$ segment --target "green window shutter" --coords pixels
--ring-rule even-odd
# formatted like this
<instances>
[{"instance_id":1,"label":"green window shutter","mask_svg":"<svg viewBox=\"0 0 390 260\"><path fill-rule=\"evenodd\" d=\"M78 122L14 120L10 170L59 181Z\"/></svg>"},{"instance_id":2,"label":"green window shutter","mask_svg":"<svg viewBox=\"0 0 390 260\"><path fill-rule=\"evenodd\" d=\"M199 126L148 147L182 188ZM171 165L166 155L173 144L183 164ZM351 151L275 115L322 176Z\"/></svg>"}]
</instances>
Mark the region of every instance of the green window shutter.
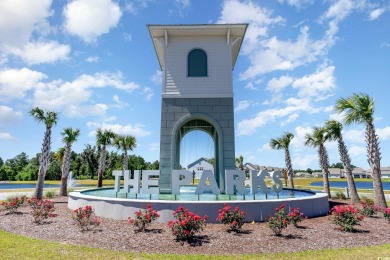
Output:
<instances>
[{"instance_id":1,"label":"green window shutter","mask_svg":"<svg viewBox=\"0 0 390 260\"><path fill-rule=\"evenodd\" d=\"M188 59L187 64L188 68L188 77L207 77L207 55L204 50L198 49L193 49L188 55Z\"/></svg>"}]
</instances>

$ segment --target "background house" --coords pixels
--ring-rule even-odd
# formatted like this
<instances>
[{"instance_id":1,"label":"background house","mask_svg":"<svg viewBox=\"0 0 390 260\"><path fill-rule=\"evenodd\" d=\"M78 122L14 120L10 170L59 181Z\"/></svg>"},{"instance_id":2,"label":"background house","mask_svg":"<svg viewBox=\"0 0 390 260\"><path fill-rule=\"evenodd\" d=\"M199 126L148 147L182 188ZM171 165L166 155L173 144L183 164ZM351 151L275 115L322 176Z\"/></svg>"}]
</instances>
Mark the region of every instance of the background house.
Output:
<instances>
[{"instance_id":1,"label":"background house","mask_svg":"<svg viewBox=\"0 0 390 260\"><path fill-rule=\"evenodd\" d=\"M187 166L187 169L192 172L195 171L195 178L198 179L201 177L201 173L205 170L213 170L214 172L214 166L210 163L207 161L210 159L202 157Z\"/></svg>"}]
</instances>

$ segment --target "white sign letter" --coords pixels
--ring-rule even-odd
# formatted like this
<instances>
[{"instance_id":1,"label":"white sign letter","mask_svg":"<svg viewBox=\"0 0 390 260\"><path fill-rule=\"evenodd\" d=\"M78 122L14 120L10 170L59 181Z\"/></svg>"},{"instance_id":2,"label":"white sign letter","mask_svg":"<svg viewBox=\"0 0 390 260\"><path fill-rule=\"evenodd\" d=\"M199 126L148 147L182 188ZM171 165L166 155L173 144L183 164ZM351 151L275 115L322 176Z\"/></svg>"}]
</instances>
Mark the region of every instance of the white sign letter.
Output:
<instances>
[{"instance_id":1,"label":"white sign letter","mask_svg":"<svg viewBox=\"0 0 390 260\"><path fill-rule=\"evenodd\" d=\"M188 185L191 183L192 179L192 174L190 171L186 170L173 170L172 173L172 194L180 194L180 186L187 185Z\"/></svg>"},{"instance_id":2,"label":"white sign letter","mask_svg":"<svg viewBox=\"0 0 390 260\"><path fill-rule=\"evenodd\" d=\"M273 181L272 189L277 193L281 192L283 188L281 178L283 177L280 171L274 171L270 173L272 181Z\"/></svg>"},{"instance_id":3,"label":"white sign letter","mask_svg":"<svg viewBox=\"0 0 390 260\"><path fill-rule=\"evenodd\" d=\"M251 170L250 173L250 181L251 185L250 190L251 190L251 194L256 194L257 192L258 187L259 187L261 192L266 194L267 193L269 192L268 188L264 180L268 173L267 171L261 170L260 171L257 175L257 173L255 170Z\"/></svg>"},{"instance_id":4,"label":"white sign letter","mask_svg":"<svg viewBox=\"0 0 390 260\"><path fill-rule=\"evenodd\" d=\"M133 193L139 193L140 191L140 175L139 170L134 170L134 179L131 179L131 175L129 170L125 170L124 173L124 189L126 193L130 193L130 189L132 185L133 187Z\"/></svg>"},{"instance_id":5,"label":"white sign letter","mask_svg":"<svg viewBox=\"0 0 390 260\"><path fill-rule=\"evenodd\" d=\"M158 181L158 179L152 179L149 177L154 176L158 176L159 178L160 172L159 170L143 170L142 173L142 193L145 194L159 194Z\"/></svg>"},{"instance_id":6,"label":"white sign letter","mask_svg":"<svg viewBox=\"0 0 390 260\"><path fill-rule=\"evenodd\" d=\"M246 176L245 172L238 170L227 170L225 171L226 189L226 194L234 194L234 185L236 188L238 193L243 195L246 194L245 184L244 184L246 177Z\"/></svg>"},{"instance_id":7,"label":"white sign letter","mask_svg":"<svg viewBox=\"0 0 390 260\"><path fill-rule=\"evenodd\" d=\"M201 176L199 183L195 192L195 194L203 194L205 190L206 191L211 191L212 194L220 194L220 191L216 182L215 177L212 170L204 170ZM206 182L208 179L210 185L207 185Z\"/></svg>"},{"instance_id":8,"label":"white sign letter","mask_svg":"<svg viewBox=\"0 0 390 260\"><path fill-rule=\"evenodd\" d=\"M123 171L114 171L113 170L112 175L115 176L114 189L115 192L120 192L120 184L121 176L123 176Z\"/></svg>"}]
</instances>

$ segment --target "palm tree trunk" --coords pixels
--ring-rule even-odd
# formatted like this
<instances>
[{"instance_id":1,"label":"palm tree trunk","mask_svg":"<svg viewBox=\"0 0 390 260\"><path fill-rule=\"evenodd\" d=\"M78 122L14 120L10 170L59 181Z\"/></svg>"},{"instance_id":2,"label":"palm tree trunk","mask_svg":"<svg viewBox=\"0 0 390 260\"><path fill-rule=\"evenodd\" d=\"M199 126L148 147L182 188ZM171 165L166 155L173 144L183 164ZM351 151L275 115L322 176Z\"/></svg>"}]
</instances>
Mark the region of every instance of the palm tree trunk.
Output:
<instances>
[{"instance_id":1,"label":"palm tree trunk","mask_svg":"<svg viewBox=\"0 0 390 260\"><path fill-rule=\"evenodd\" d=\"M327 193L329 198L331 198L331 194L330 190L328 174L329 174L328 165L329 165L327 152L325 147L324 145L320 145L319 147L319 151L320 163L322 171L323 177L323 191Z\"/></svg>"},{"instance_id":2,"label":"palm tree trunk","mask_svg":"<svg viewBox=\"0 0 390 260\"><path fill-rule=\"evenodd\" d=\"M124 170L128 170L128 158L127 151L125 148L123 156L123 168Z\"/></svg>"},{"instance_id":3,"label":"palm tree trunk","mask_svg":"<svg viewBox=\"0 0 390 260\"><path fill-rule=\"evenodd\" d=\"M287 169L287 171L289 182L291 188L294 188L293 176L293 172L292 168L291 159L290 155L289 150L287 147L285 150L285 161Z\"/></svg>"},{"instance_id":4,"label":"palm tree trunk","mask_svg":"<svg viewBox=\"0 0 390 260\"><path fill-rule=\"evenodd\" d=\"M366 140L368 145L367 149L368 155L368 163L370 164L372 172L373 186L374 198L374 202L376 206L387 207L387 205L383 189L381 178L381 171L380 166L381 154L380 152L378 138L375 132L375 129L372 123L366 123Z\"/></svg>"},{"instance_id":5,"label":"palm tree trunk","mask_svg":"<svg viewBox=\"0 0 390 260\"><path fill-rule=\"evenodd\" d=\"M102 187L103 180L103 176L105 169L105 164L106 154L105 156L106 151L106 147L105 144L102 148L99 162L98 177L98 188Z\"/></svg>"},{"instance_id":6,"label":"palm tree trunk","mask_svg":"<svg viewBox=\"0 0 390 260\"><path fill-rule=\"evenodd\" d=\"M46 132L45 130L43 145L41 150L41 154L39 160L40 167L39 169L38 178L35 191L33 197L34 197L40 200L43 198L43 193L44 181L47 168L49 160L50 147L51 141L51 127L46 127Z\"/></svg>"},{"instance_id":7,"label":"palm tree trunk","mask_svg":"<svg viewBox=\"0 0 390 260\"><path fill-rule=\"evenodd\" d=\"M352 203L355 204L359 203L360 200L356 187L352 173L351 161L348 152L347 148L344 142L342 137L340 136L338 139L338 147L341 160L342 161L345 172L347 179L348 187Z\"/></svg>"},{"instance_id":8,"label":"palm tree trunk","mask_svg":"<svg viewBox=\"0 0 390 260\"><path fill-rule=\"evenodd\" d=\"M63 196L67 196L67 183L69 172L70 159L71 151L71 144L69 143L66 144L65 152L63 160L62 169L61 183L60 194L58 195Z\"/></svg>"},{"instance_id":9,"label":"palm tree trunk","mask_svg":"<svg viewBox=\"0 0 390 260\"><path fill-rule=\"evenodd\" d=\"M43 196L43 190L44 184L45 172L42 165L41 167L40 165L39 169L38 178L35 191L33 195L33 197L39 199L37 200L42 200Z\"/></svg>"}]
</instances>

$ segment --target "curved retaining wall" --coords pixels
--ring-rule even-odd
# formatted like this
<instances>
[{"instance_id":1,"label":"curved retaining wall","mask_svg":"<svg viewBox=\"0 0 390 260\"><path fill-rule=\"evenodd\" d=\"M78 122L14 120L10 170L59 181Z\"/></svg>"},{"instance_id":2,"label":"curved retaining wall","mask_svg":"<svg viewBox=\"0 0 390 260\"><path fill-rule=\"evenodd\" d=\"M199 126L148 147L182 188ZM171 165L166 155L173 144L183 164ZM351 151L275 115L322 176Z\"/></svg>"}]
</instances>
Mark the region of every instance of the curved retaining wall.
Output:
<instances>
[{"instance_id":1,"label":"curved retaining wall","mask_svg":"<svg viewBox=\"0 0 390 260\"><path fill-rule=\"evenodd\" d=\"M238 206L242 210L246 212L246 220L259 222L266 221L269 216L274 214L274 210L282 204L284 204L288 213L291 208L299 208L303 212L305 216L312 217L322 216L327 214L329 210L329 206L328 197L326 193L306 191L312 195L302 198L292 198L268 200L244 201L181 201L147 200L140 200L117 198L100 197L85 195L78 191L69 193L68 206L72 210L89 205L93 207L97 215L102 217L114 219L127 219L129 216L134 217L134 213L141 208L146 208L148 204L152 204L154 209L158 210L160 217L157 221L166 223L170 220L174 220L173 213L180 205L201 216L208 215L207 223L216 223L219 209L226 203L234 207Z\"/></svg>"}]
</instances>

